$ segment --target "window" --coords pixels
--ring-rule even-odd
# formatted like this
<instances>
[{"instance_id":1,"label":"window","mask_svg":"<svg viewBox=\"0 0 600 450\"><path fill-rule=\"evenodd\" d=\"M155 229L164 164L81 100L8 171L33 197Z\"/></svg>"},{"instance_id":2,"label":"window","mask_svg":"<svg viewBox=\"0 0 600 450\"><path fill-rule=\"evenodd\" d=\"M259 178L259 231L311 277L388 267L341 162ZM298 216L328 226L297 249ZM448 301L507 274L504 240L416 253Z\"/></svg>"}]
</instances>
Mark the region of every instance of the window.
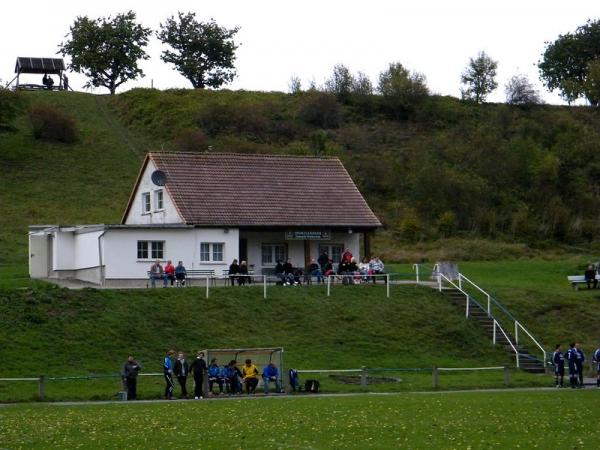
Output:
<instances>
[{"instance_id":1,"label":"window","mask_svg":"<svg viewBox=\"0 0 600 450\"><path fill-rule=\"evenodd\" d=\"M146 214L150 213L151 209L151 200L149 191L144 193L142 193L142 214Z\"/></svg>"},{"instance_id":2,"label":"window","mask_svg":"<svg viewBox=\"0 0 600 450\"><path fill-rule=\"evenodd\" d=\"M155 191L155 206L157 211L163 210L164 208L163 194L163 190L159 190Z\"/></svg>"},{"instance_id":3,"label":"window","mask_svg":"<svg viewBox=\"0 0 600 450\"><path fill-rule=\"evenodd\" d=\"M329 256L329 258L333 260L333 263L338 264L341 262L341 257L344 250L344 246L339 244L320 244L319 247L319 256L325 251Z\"/></svg>"},{"instance_id":4,"label":"window","mask_svg":"<svg viewBox=\"0 0 600 450\"><path fill-rule=\"evenodd\" d=\"M283 261L287 260L287 246L284 244L262 244L262 265L264 266L275 265L279 261Z\"/></svg>"},{"instance_id":5,"label":"window","mask_svg":"<svg viewBox=\"0 0 600 450\"><path fill-rule=\"evenodd\" d=\"M137 259L164 259L164 241L137 241Z\"/></svg>"},{"instance_id":6,"label":"window","mask_svg":"<svg viewBox=\"0 0 600 450\"><path fill-rule=\"evenodd\" d=\"M200 262L224 262L224 243L200 243Z\"/></svg>"}]
</instances>

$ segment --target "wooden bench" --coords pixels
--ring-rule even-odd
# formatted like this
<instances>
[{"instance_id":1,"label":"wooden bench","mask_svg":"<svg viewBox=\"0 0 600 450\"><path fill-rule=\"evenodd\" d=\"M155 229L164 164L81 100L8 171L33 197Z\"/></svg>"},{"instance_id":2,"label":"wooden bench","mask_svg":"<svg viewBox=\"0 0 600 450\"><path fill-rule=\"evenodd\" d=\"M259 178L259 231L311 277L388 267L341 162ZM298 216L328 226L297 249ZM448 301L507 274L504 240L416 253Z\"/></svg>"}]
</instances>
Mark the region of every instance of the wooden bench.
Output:
<instances>
[{"instance_id":1,"label":"wooden bench","mask_svg":"<svg viewBox=\"0 0 600 450\"><path fill-rule=\"evenodd\" d=\"M214 280L215 275L215 271L212 269L193 269L189 270L186 270L186 276L185 278L186 282L185 286L191 286L191 279L201 279L210 278ZM149 285L150 275L150 271L147 271L147 275L148 279L146 286L147 288Z\"/></svg>"},{"instance_id":2,"label":"wooden bench","mask_svg":"<svg viewBox=\"0 0 600 450\"><path fill-rule=\"evenodd\" d=\"M579 285L583 284L587 285L587 282L584 275L576 275L574 276L568 276L567 278L569 282L575 290L579 290ZM600 281L600 275L596 275L596 280Z\"/></svg>"}]
</instances>

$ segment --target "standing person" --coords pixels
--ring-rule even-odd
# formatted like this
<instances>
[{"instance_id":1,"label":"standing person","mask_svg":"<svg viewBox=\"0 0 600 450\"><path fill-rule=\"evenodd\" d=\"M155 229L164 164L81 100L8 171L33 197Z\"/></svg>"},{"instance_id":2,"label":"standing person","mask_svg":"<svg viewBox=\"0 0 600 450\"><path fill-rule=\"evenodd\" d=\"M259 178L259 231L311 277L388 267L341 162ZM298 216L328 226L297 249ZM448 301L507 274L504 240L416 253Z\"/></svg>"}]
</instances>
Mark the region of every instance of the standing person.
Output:
<instances>
[{"instance_id":1,"label":"standing person","mask_svg":"<svg viewBox=\"0 0 600 450\"><path fill-rule=\"evenodd\" d=\"M42 79L42 82L43 86L48 87L48 77L47 73L45 73Z\"/></svg>"},{"instance_id":2,"label":"standing person","mask_svg":"<svg viewBox=\"0 0 600 450\"><path fill-rule=\"evenodd\" d=\"M581 344L576 342L575 346L576 354L576 362L577 372L579 380L579 387L582 388L584 387L583 376L583 364L585 361L585 356L581 348Z\"/></svg>"},{"instance_id":3,"label":"standing person","mask_svg":"<svg viewBox=\"0 0 600 450\"><path fill-rule=\"evenodd\" d=\"M264 389L264 393L267 394L269 393L269 383L274 382L276 386L276 392L279 393L281 392L281 385L279 377L279 371L276 365L272 362L265 366L262 374Z\"/></svg>"},{"instance_id":4,"label":"standing person","mask_svg":"<svg viewBox=\"0 0 600 450\"><path fill-rule=\"evenodd\" d=\"M128 358L123 367L122 374L122 378L127 390L127 400L136 400L137 396L137 378L138 374L141 369L141 365L136 362L133 355L129 355Z\"/></svg>"},{"instance_id":5,"label":"standing person","mask_svg":"<svg viewBox=\"0 0 600 450\"><path fill-rule=\"evenodd\" d=\"M593 357L593 361L597 364L597 387L599 387L600 389L600 347L598 347L594 353Z\"/></svg>"},{"instance_id":6,"label":"standing person","mask_svg":"<svg viewBox=\"0 0 600 450\"><path fill-rule=\"evenodd\" d=\"M232 287L233 286L235 285L235 281L237 277L235 275L239 274L239 269L238 260L234 259L230 265L229 268L229 276L230 282ZM238 280L238 285L239 283L239 278Z\"/></svg>"},{"instance_id":7,"label":"standing person","mask_svg":"<svg viewBox=\"0 0 600 450\"><path fill-rule=\"evenodd\" d=\"M185 267L184 266L182 261L179 261L177 266L175 269L175 276L177 283L181 286L185 286L185 279L187 275L187 272Z\"/></svg>"},{"instance_id":8,"label":"standing person","mask_svg":"<svg viewBox=\"0 0 600 450\"><path fill-rule=\"evenodd\" d=\"M203 391L204 383L204 374L206 371L206 363L204 359L204 353L198 350L196 359L192 362L189 368L193 375L194 381L194 398L197 400L202 399L204 395Z\"/></svg>"},{"instance_id":9,"label":"standing person","mask_svg":"<svg viewBox=\"0 0 600 450\"><path fill-rule=\"evenodd\" d=\"M319 263L321 270L324 274L325 270L325 267L329 261L329 257L327 252L325 251L323 251L318 258L317 262Z\"/></svg>"},{"instance_id":10,"label":"standing person","mask_svg":"<svg viewBox=\"0 0 600 450\"><path fill-rule=\"evenodd\" d=\"M167 280L171 280L170 281L171 286L173 286L175 279L175 268L172 264L172 260L168 260L166 265L165 266L164 270L165 276L165 285Z\"/></svg>"},{"instance_id":11,"label":"standing person","mask_svg":"<svg viewBox=\"0 0 600 450\"><path fill-rule=\"evenodd\" d=\"M259 373L257 367L252 363L251 359L246 359L245 364L241 370L243 381L245 385L246 389L246 394L254 394L258 383L258 377Z\"/></svg>"},{"instance_id":12,"label":"standing person","mask_svg":"<svg viewBox=\"0 0 600 450\"><path fill-rule=\"evenodd\" d=\"M181 388L181 398L187 398L188 395L186 385L187 378L189 371L189 366L184 356L184 352L179 352L177 360L175 361L174 370L174 374L176 375Z\"/></svg>"},{"instance_id":13,"label":"standing person","mask_svg":"<svg viewBox=\"0 0 600 450\"><path fill-rule=\"evenodd\" d=\"M63 90L68 91L69 89L69 80L66 74L63 74Z\"/></svg>"},{"instance_id":14,"label":"standing person","mask_svg":"<svg viewBox=\"0 0 600 450\"><path fill-rule=\"evenodd\" d=\"M555 367L555 372L556 388L563 388L564 376L564 362L565 360L561 344L557 344L554 352L552 357L552 361Z\"/></svg>"},{"instance_id":15,"label":"standing person","mask_svg":"<svg viewBox=\"0 0 600 450\"><path fill-rule=\"evenodd\" d=\"M165 390L164 397L168 400L172 399L174 388L173 377L173 363L172 358L175 353L175 350L169 350L166 355L163 362L163 372L165 380Z\"/></svg>"},{"instance_id":16,"label":"standing person","mask_svg":"<svg viewBox=\"0 0 600 450\"><path fill-rule=\"evenodd\" d=\"M150 279L152 288L156 288L156 279L163 279L163 287L167 287L167 279L164 275L163 267L161 265L159 260L157 259L151 267L150 270Z\"/></svg>"},{"instance_id":17,"label":"standing person","mask_svg":"<svg viewBox=\"0 0 600 450\"><path fill-rule=\"evenodd\" d=\"M218 364L216 358L212 358L209 366L208 367L208 380L209 390L211 394L216 395L213 390L214 383L217 383L219 387L219 394L223 394L223 378L221 369Z\"/></svg>"},{"instance_id":18,"label":"standing person","mask_svg":"<svg viewBox=\"0 0 600 450\"><path fill-rule=\"evenodd\" d=\"M575 348L575 343L570 343L569 348L566 353L566 359L568 363L569 367L569 375L570 385L573 389L577 387L578 380L576 359L577 361L577 352Z\"/></svg>"}]
</instances>

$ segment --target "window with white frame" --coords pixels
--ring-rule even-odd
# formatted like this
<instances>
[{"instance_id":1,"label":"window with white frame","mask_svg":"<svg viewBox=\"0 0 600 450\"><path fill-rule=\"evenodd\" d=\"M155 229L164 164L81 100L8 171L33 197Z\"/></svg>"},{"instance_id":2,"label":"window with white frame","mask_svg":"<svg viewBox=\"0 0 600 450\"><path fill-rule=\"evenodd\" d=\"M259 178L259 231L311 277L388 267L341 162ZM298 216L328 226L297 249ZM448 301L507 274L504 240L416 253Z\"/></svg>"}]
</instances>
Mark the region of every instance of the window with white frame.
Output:
<instances>
[{"instance_id":1,"label":"window with white frame","mask_svg":"<svg viewBox=\"0 0 600 450\"><path fill-rule=\"evenodd\" d=\"M151 197L150 192L146 192L142 193L142 212L143 214L147 214L151 212Z\"/></svg>"},{"instance_id":2,"label":"window with white frame","mask_svg":"<svg viewBox=\"0 0 600 450\"><path fill-rule=\"evenodd\" d=\"M165 241L137 241L137 259L164 259L164 255Z\"/></svg>"},{"instance_id":3,"label":"window with white frame","mask_svg":"<svg viewBox=\"0 0 600 450\"><path fill-rule=\"evenodd\" d=\"M155 209L156 211L160 211L164 209L164 197L163 190L159 190L155 191Z\"/></svg>"},{"instance_id":4,"label":"window with white frame","mask_svg":"<svg viewBox=\"0 0 600 450\"><path fill-rule=\"evenodd\" d=\"M287 244L262 244L262 265L265 266L276 265L278 261L286 262L287 258Z\"/></svg>"},{"instance_id":5,"label":"window with white frame","mask_svg":"<svg viewBox=\"0 0 600 450\"><path fill-rule=\"evenodd\" d=\"M325 251L328 255L330 259L332 259L333 263L338 264L341 262L341 257L345 247L341 244L319 244L319 256Z\"/></svg>"},{"instance_id":6,"label":"window with white frame","mask_svg":"<svg viewBox=\"0 0 600 450\"><path fill-rule=\"evenodd\" d=\"M200 262L217 262L219 263L224 262L224 243L212 243L204 242L200 244Z\"/></svg>"}]
</instances>

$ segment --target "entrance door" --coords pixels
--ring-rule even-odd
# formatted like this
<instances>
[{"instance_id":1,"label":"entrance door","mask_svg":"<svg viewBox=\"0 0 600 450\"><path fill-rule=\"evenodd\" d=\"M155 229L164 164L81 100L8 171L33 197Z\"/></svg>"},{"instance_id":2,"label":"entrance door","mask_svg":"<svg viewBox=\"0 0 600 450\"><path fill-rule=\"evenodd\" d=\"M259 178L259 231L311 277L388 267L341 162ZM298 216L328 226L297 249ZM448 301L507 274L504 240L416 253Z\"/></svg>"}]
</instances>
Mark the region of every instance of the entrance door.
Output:
<instances>
[{"instance_id":1,"label":"entrance door","mask_svg":"<svg viewBox=\"0 0 600 450\"><path fill-rule=\"evenodd\" d=\"M239 254L239 261L248 261L248 251L247 253L248 247L248 243L246 238L240 238L239 243L239 251L238 256Z\"/></svg>"}]
</instances>

